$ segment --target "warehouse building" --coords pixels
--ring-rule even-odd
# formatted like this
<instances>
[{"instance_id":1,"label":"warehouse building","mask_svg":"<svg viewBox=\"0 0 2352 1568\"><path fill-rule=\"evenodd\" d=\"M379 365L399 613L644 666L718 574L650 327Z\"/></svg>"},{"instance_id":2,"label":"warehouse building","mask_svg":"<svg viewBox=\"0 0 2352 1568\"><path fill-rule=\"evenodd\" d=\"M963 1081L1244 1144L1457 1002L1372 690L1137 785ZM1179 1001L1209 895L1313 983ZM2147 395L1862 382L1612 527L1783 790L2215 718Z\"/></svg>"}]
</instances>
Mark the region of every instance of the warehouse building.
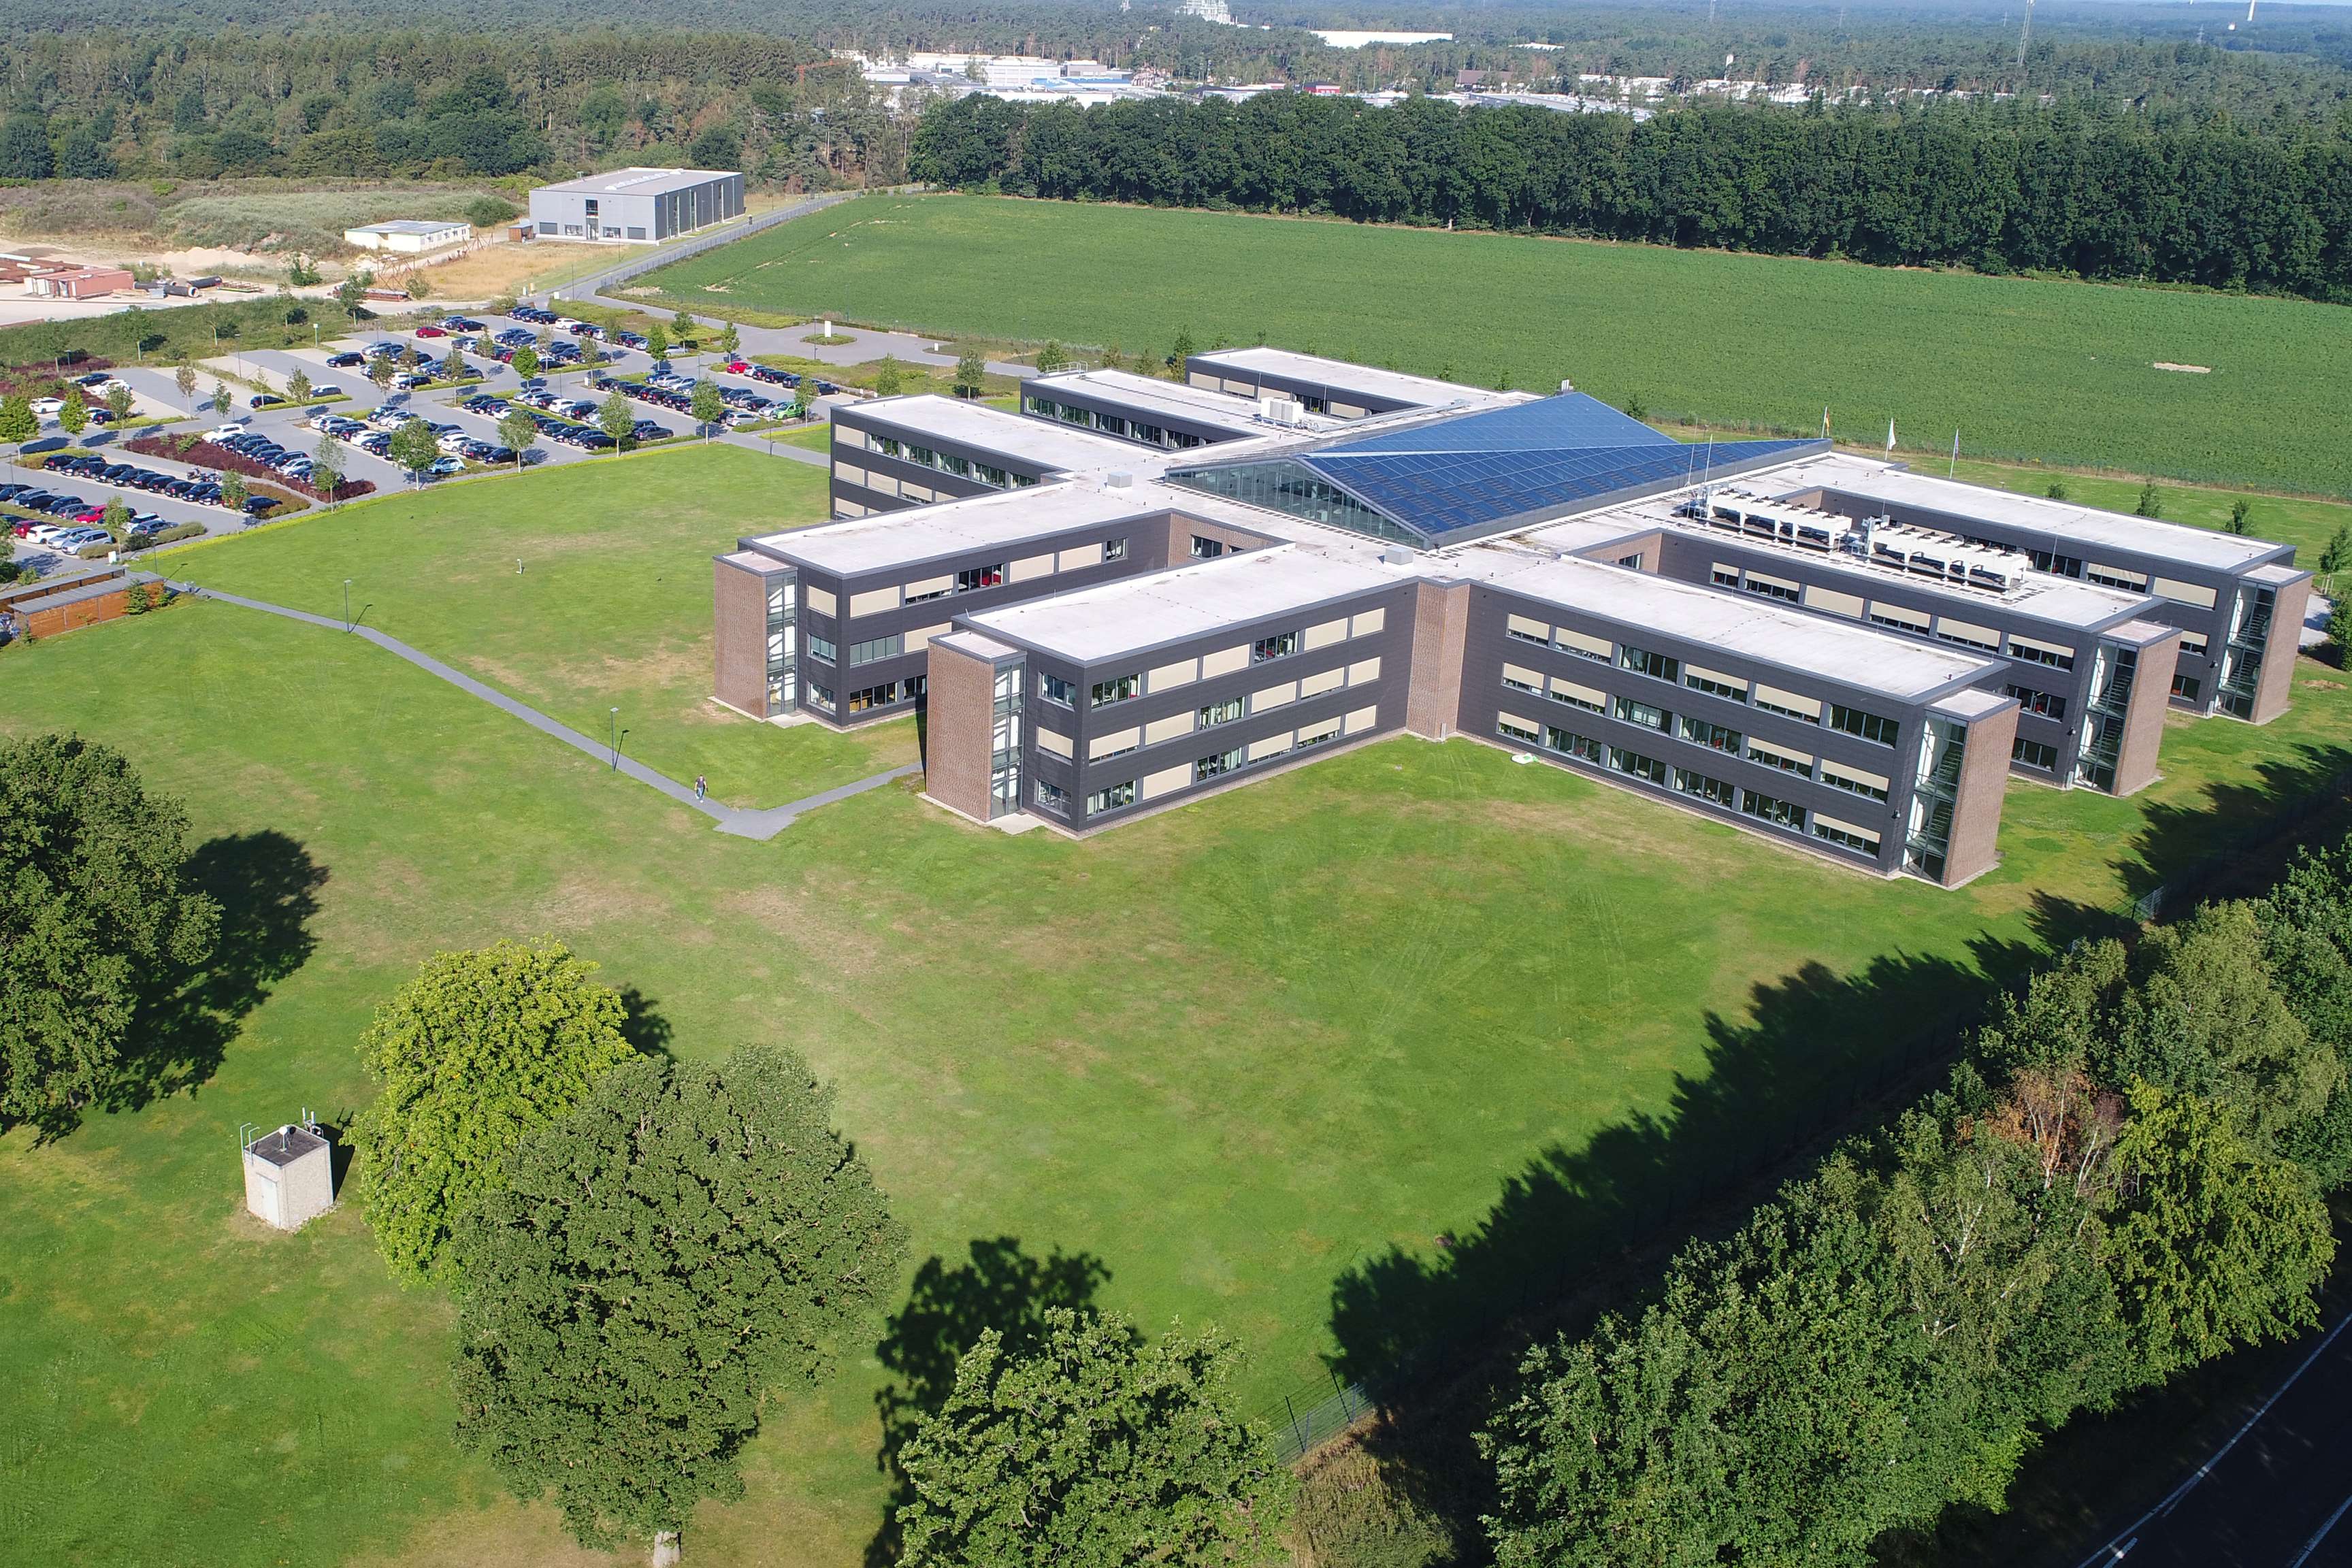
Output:
<instances>
[{"instance_id":1,"label":"warehouse building","mask_svg":"<svg viewBox=\"0 0 2352 1568\"><path fill-rule=\"evenodd\" d=\"M698 170L629 168L535 188L529 195L530 226L538 238L623 243L655 243L742 216L745 211L744 178L741 173Z\"/></svg>"},{"instance_id":2,"label":"warehouse building","mask_svg":"<svg viewBox=\"0 0 2352 1568\"><path fill-rule=\"evenodd\" d=\"M2167 709L2263 721L2282 709L2309 580L2282 546L1929 480L1804 439L1680 444L1587 397L1486 394L1273 350L1197 355L1183 384L1094 371L1037 380L1018 416L932 396L881 400L835 413L833 524L743 541L717 563L718 698L757 719L845 726L923 710L929 798L979 823L1020 819L1086 835L1394 733L1479 739L1872 873L1956 886L1991 867L2007 777L2127 795L2154 778Z\"/></svg>"}]
</instances>

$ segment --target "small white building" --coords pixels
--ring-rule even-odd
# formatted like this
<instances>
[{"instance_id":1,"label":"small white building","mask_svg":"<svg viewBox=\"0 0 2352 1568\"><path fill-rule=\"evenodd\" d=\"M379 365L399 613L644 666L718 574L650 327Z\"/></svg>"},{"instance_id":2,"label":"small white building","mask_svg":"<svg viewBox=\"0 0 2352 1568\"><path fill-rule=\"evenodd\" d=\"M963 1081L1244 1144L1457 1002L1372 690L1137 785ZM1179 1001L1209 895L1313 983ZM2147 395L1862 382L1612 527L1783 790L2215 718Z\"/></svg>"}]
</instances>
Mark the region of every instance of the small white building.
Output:
<instances>
[{"instance_id":1,"label":"small white building","mask_svg":"<svg viewBox=\"0 0 2352 1568\"><path fill-rule=\"evenodd\" d=\"M243 1158L247 1205L252 1214L276 1228L291 1232L334 1205L331 1144L313 1127L288 1124L245 1145Z\"/></svg>"},{"instance_id":2,"label":"small white building","mask_svg":"<svg viewBox=\"0 0 2352 1568\"><path fill-rule=\"evenodd\" d=\"M416 254L463 244L473 238L473 226L467 222L445 220L394 220L345 230L344 242L359 248L376 251Z\"/></svg>"}]
</instances>

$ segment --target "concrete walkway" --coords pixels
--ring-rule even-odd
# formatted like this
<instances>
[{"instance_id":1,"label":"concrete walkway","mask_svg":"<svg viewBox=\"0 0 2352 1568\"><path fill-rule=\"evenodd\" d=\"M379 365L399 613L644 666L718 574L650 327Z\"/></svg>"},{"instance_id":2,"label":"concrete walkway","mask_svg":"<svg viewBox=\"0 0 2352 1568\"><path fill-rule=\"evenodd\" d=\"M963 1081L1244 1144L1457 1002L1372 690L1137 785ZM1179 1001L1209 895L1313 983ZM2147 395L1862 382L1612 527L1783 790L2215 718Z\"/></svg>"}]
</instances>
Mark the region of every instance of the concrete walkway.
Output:
<instances>
[{"instance_id":1,"label":"concrete walkway","mask_svg":"<svg viewBox=\"0 0 2352 1568\"><path fill-rule=\"evenodd\" d=\"M615 758L612 748L582 733L378 630L257 600L205 588L191 583L175 583L168 585L193 597L210 599L359 637L629 777L714 820L720 833L761 841L774 838L806 811L843 800L921 771L919 764L908 764L769 809L743 809L697 797L693 789L625 756Z\"/></svg>"}]
</instances>

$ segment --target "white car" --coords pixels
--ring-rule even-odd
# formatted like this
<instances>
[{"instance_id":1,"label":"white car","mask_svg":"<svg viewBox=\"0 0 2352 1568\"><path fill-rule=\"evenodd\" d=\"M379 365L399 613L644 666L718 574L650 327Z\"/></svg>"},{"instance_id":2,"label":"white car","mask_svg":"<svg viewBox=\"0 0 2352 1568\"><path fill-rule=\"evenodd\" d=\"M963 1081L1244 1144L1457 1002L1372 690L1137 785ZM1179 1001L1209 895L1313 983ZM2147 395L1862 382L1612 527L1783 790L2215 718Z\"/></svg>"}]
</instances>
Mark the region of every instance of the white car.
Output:
<instances>
[{"instance_id":1,"label":"white car","mask_svg":"<svg viewBox=\"0 0 2352 1568\"><path fill-rule=\"evenodd\" d=\"M47 417L58 416L63 406L63 400L54 396L46 396L33 400L30 405L33 412L37 416Z\"/></svg>"},{"instance_id":2,"label":"white car","mask_svg":"<svg viewBox=\"0 0 2352 1568\"><path fill-rule=\"evenodd\" d=\"M453 433L442 436L436 441L436 447L443 453L452 455L462 455L463 448L470 438L462 433Z\"/></svg>"},{"instance_id":3,"label":"white car","mask_svg":"<svg viewBox=\"0 0 2352 1568\"><path fill-rule=\"evenodd\" d=\"M110 377L99 384L98 390L102 395L119 388L126 392L132 390L128 384L118 377Z\"/></svg>"},{"instance_id":4,"label":"white car","mask_svg":"<svg viewBox=\"0 0 2352 1568\"><path fill-rule=\"evenodd\" d=\"M226 423L205 432L203 440L216 442L238 437L248 433L245 426L240 423Z\"/></svg>"},{"instance_id":5,"label":"white car","mask_svg":"<svg viewBox=\"0 0 2352 1568\"><path fill-rule=\"evenodd\" d=\"M26 537L30 542L43 546L50 546L78 525L60 523L44 523L36 525L27 531Z\"/></svg>"}]
</instances>

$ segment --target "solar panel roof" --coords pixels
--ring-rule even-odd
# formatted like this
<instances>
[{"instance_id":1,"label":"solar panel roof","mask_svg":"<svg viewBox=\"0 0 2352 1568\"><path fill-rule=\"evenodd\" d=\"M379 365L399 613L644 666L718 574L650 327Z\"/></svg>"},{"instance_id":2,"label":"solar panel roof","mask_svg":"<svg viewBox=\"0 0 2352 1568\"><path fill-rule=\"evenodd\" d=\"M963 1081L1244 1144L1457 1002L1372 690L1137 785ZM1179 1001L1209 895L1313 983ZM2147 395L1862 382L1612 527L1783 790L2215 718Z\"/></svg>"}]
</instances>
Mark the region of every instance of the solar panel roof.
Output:
<instances>
[{"instance_id":1,"label":"solar panel roof","mask_svg":"<svg viewBox=\"0 0 2352 1568\"><path fill-rule=\"evenodd\" d=\"M1427 452L1501 452L1681 444L1611 406L1580 393L1565 395L1433 422L1321 448L1318 455L1334 456Z\"/></svg>"}]
</instances>

